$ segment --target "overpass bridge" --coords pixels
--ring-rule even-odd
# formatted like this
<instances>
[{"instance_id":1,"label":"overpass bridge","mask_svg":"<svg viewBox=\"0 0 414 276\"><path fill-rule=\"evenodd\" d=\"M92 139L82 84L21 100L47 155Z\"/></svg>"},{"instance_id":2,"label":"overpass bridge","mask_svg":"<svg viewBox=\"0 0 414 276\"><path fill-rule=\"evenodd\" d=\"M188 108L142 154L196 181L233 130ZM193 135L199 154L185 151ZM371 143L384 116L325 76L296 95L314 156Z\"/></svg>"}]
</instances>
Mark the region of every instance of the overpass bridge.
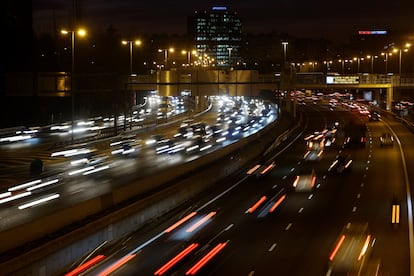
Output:
<instances>
[{"instance_id":1,"label":"overpass bridge","mask_svg":"<svg viewBox=\"0 0 414 276\"><path fill-rule=\"evenodd\" d=\"M126 84L127 90L134 91L157 91L158 94L167 96L172 95L179 95L183 93L190 93L196 96L214 95L247 96L258 96L262 90L272 91L279 90L316 90L322 92L335 92L348 91L358 95L358 93L371 92L372 100L385 103L385 109L391 110L392 102L401 99L403 94L411 94L414 98L414 76L404 76L387 74L354 74L350 75L330 74L325 74L320 72L294 73L290 75L286 75L278 73L263 75L254 70L190 70L185 72L169 70L171 71L159 71L151 75L138 75L130 79Z\"/></svg>"},{"instance_id":2,"label":"overpass bridge","mask_svg":"<svg viewBox=\"0 0 414 276\"><path fill-rule=\"evenodd\" d=\"M269 91L282 90L286 91L299 90L315 90L328 93L348 91L356 95L365 91L371 91L372 99L384 104L383 108L390 110L393 101L397 101L405 97L414 98L414 75L378 74L327 74L320 72L311 72L299 73L294 71L268 74L261 74L256 70L189 69L179 69L175 68L170 70L163 70L155 71L151 74L143 74L134 76L113 74L78 74L76 92L78 99L84 95L90 94L102 98L108 99L112 102L116 99L125 101L127 98L119 97L119 93L126 92L131 93L135 98L141 94L153 91L160 95L167 96L179 95L186 93L196 96L223 95L240 96L257 96L263 91ZM70 74L63 72L54 72L50 73L40 73L35 76L28 76L10 75L6 80L6 95L30 95L54 97L70 97L71 93L70 80ZM32 80L37 77L37 81Z\"/></svg>"}]
</instances>

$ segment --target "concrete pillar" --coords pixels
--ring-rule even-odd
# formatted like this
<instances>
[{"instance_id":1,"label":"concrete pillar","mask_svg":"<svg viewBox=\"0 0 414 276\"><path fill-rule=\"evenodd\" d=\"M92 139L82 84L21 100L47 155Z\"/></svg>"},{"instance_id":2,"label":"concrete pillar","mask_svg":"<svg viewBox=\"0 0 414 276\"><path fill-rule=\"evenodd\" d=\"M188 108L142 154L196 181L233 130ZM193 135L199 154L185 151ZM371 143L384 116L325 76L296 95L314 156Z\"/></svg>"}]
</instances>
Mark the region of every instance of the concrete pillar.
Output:
<instances>
[{"instance_id":1,"label":"concrete pillar","mask_svg":"<svg viewBox=\"0 0 414 276\"><path fill-rule=\"evenodd\" d=\"M387 88L387 92L386 105L386 109L387 111L391 111L392 107L393 95L394 94L393 91L393 87L391 86Z\"/></svg>"},{"instance_id":2,"label":"concrete pillar","mask_svg":"<svg viewBox=\"0 0 414 276\"><path fill-rule=\"evenodd\" d=\"M381 90L383 89L373 89L373 100L376 101L379 105L381 102Z\"/></svg>"}]
</instances>

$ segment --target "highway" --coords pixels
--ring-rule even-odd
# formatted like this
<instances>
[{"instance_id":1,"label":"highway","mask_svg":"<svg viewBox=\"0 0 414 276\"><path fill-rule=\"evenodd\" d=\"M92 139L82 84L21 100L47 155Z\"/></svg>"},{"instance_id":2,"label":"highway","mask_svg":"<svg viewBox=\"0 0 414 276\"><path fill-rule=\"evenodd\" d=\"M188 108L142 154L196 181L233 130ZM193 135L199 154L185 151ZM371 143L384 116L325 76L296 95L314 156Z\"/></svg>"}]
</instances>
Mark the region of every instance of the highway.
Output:
<instances>
[{"instance_id":1,"label":"highway","mask_svg":"<svg viewBox=\"0 0 414 276\"><path fill-rule=\"evenodd\" d=\"M224 180L211 190L147 227L139 230L120 241L104 244L83 261L77 270L89 275L174 275L326 275L333 269L329 261L339 250L335 246L343 230L351 225L367 224L370 242L362 251L359 247L363 275L410 275L410 245L408 213L411 202L406 198L407 182L414 177L414 172L406 169L414 166L414 145L413 134L400 124L384 117L381 121L369 122L366 116L357 115L342 108L331 110L325 105L311 105L303 106L304 130L297 136L291 137L264 160L257 160L264 168L271 165L263 176L259 173L247 174L249 170L231 179ZM304 161L306 146L305 139L309 134L332 126L339 122L335 144L325 148L320 161ZM363 147L342 148L345 134L342 127L356 117L367 124L367 144ZM314 168L316 180L312 189L304 192L295 191L293 186L297 173ZM351 171L340 174L328 174L328 169L339 153L351 156L353 161ZM380 147L379 138L383 132L392 132L397 138L393 147ZM391 225L392 203L397 203L401 206L400 223Z\"/></svg>"},{"instance_id":2,"label":"highway","mask_svg":"<svg viewBox=\"0 0 414 276\"><path fill-rule=\"evenodd\" d=\"M60 164L63 160L57 157L52 158L51 153L65 148L74 144L83 144L87 143L99 149L107 149L108 145L108 139L119 136L123 133L135 134L145 132L148 128L153 129L156 124L160 124L183 117L188 116L191 103L188 100L180 102L181 108L177 108L177 102L167 111L159 112L160 98L152 96L144 99L143 103L135 108L135 110L132 115L126 118L123 114L117 116L117 122L115 123L114 116L91 118L74 121L73 132L73 137L74 141L72 143L72 122L68 122L56 123L48 126L26 127L18 127L0 131L0 188L4 188L33 179L29 169L30 162L35 159L39 159L43 161L45 170L45 174L51 174L62 171ZM114 129L116 124L117 130Z\"/></svg>"},{"instance_id":3,"label":"highway","mask_svg":"<svg viewBox=\"0 0 414 276\"><path fill-rule=\"evenodd\" d=\"M58 160L53 166L54 174L38 179L33 179L7 187L0 195L0 230L3 231L27 223L65 208L69 208L81 202L104 195L135 180L150 175L157 174L161 171L198 158L208 153L233 143L240 139L256 132L266 125L276 120L276 111L273 106L265 107L259 100L255 103L247 102L236 106L230 98L227 106L218 104L219 100L213 102L212 108L196 116L187 124L186 129L191 129L191 137L174 137L178 132L185 118L181 118L158 127L150 127L147 132L117 141L108 139L98 142L99 146L94 143L80 145L78 149L89 151L92 147L92 157L83 154L79 157L60 157L60 151L49 152L52 156L56 153ZM200 122L212 126L217 123L217 115L222 105L222 111L228 108L227 114L229 121L221 124L222 128L214 129L221 132L217 134L208 128L209 132L201 137ZM270 113L263 117L263 122L253 120L247 121L247 117L253 116L262 118L262 110ZM257 109L245 114L249 109L247 105L251 107L261 106ZM147 141L157 137L158 140L151 144ZM125 143L110 146L116 142ZM238 125L244 124L244 130ZM231 118L236 109L236 114Z\"/></svg>"}]
</instances>

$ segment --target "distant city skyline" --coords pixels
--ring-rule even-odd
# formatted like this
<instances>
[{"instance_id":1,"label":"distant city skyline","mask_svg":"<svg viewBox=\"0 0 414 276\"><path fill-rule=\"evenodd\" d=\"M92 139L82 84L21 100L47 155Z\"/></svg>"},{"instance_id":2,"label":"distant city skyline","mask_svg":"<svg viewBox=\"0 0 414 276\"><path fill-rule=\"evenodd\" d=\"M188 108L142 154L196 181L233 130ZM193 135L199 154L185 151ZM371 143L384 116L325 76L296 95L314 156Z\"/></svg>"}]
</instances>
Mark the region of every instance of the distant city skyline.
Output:
<instances>
[{"instance_id":1,"label":"distant city skyline","mask_svg":"<svg viewBox=\"0 0 414 276\"><path fill-rule=\"evenodd\" d=\"M267 0L199 1L182 0L178 1L144 1L122 0L115 1L105 0L93 0L83 1L77 0L78 16L83 25L97 32L102 32L111 27L125 34L185 34L187 30L187 18L196 11L209 10L213 6L227 6L229 10L237 12L242 20L244 33L268 33L273 31L287 34L298 37L326 38L335 41L346 41L359 30L385 30L414 34L414 23L411 19L414 8L414 1L410 0L387 1L363 1L351 0L344 2L342 8L339 3L325 0L316 2L300 0L294 2L289 0L275 1ZM37 33L53 31L53 27L59 28L69 24L71 19L73 2L65 0L35 0L33 4L33 25Z\"/></svg>"}]
</instances>

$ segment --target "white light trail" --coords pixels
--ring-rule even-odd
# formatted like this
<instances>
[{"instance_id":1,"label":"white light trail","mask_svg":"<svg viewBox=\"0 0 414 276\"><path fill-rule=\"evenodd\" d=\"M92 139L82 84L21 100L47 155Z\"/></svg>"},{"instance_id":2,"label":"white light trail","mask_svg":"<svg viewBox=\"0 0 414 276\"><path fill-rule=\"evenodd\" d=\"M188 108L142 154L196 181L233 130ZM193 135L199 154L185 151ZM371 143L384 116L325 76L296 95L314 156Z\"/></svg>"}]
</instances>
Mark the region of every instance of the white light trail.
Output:
<instances>
[{"instance_id":1,"label":"white light trail","mask_svg":"<svg viewBox=\"0 0 414 276\"><path fill-rule=\"evenodd\" d=\"M25 190L30 191L37 189L47 186L57 183L59 180L57 179L55 179L50 181L34 186L30 187Z\"/></svg>"},{"instance_id":2,"label":"white light trail","mask_svg":"<svg viewBox=\"0 0 414 276\"><path fill-rule=\"evenodd\" d=\"M110 168L108 167L110 166L106 165L104 166L103 166L96 168L95 169L84 172L83 175L87 175L97 172Z\"/></svg>"},{"instance_id":3,"label":"white light trail","mask_svg":"<svg viewBox=\"0 0 414 276\"><path fill-rule=\"evenodd\" d=\"M94 166L91 166L77 170L69 172L68 175L72 176L73 175L85 172L86 171L94 170L95 168Z\"/></svg>"},{"instance_id":4,"label":"white light trail","mask_svg":"<svg viewBox=\"0 0 414 276\"><path fill-rule=\"evenodd\" d=\"M31 192L23 192L25 193L16 194L18 195L8 197L1 200L0 199L0 204L1 204L15 200L21 198L31 195Z\"/></svg>"},{"instance_id":5,"label":"white light trail","mask_svg":"<svg viewBox=\"0 0 414 276\"><path fill-rule=\"evenodd\" d=\"M21 210L38 205L45 202L50 201L59 197L61 196L58 194L54 194L47 197L42 198L31 202L29 202L25 204L18 206L18 209Z\"/></svg>"},{"instance_id":6,"label":"white light trail","mask_svg":"<svg viewBox=\"0 0 414 276\"><path fill-rule=\"evenodd\" d=\"M1 193L0 196L0 198L8 197L11 196L11 192L4 192L6 193Z\"/></svg>"},{"instance_id":7,"label":"white light trail","mask_svg":"<svg viewBox=\"0 0 414 276\"><path fill-rule=\"evenodd\" d=\"M41 180L39 179L37 180L31 181L20 185L9 188L8 191L10 191L10 192L26 188L32 186L36 184L41 183Z\"/></svg>"}]
</instances>

